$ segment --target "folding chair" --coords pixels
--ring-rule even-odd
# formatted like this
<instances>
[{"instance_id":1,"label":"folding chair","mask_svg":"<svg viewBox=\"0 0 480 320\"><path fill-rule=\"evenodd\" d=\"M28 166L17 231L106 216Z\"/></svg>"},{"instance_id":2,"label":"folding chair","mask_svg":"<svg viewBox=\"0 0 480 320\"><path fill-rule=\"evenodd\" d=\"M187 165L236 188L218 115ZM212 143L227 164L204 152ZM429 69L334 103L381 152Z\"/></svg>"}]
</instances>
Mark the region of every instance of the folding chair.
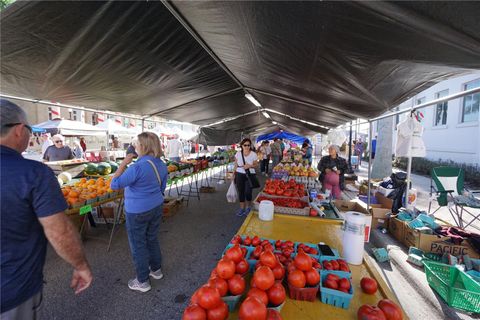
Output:
<instances>
[{"instance_id":1,"label":"folding chair","mask_svg":"<svg viewBox=\"0 0 480 320\"><path fill-rule=\"evenodd\" d=\"M447 206L456 224L461 228L465 228L472 224L474 221L479 220L480 214L475 214L466 209L467 208L480 209L480 200L472 195L475 193L480 193L480 191L471 191L464 189L464 172L462 168L448 167L437 167L431 169L431 184L429 208L428 212L430 213L433 198L436 197L439 206L432 214L439 210L442 207ZM473 217L469 222L464 219L463 213L466 213ZM470 195L464 195L464 191L470 191ZM465 224L464 225L464 221L469 223Z\"/></svg>"}]
</instances>

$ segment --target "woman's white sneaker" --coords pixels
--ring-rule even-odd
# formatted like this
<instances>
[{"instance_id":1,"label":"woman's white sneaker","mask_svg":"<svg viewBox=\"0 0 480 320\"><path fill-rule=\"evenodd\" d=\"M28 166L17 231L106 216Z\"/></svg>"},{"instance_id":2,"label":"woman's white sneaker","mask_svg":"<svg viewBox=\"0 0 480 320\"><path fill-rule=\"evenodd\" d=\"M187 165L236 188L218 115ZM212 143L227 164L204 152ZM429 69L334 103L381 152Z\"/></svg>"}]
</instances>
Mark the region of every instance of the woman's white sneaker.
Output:
<instances>
[{"instance_id":1,"label":"woman's white sneaker","mask_svg":"<svg viewBox=\"0 0 480 320\"><path fill-rule=\"evenodd\" d=\"M162 272L161 268L156 271L150 271L150 274L149 275L153 278L157 280L159 280L163 278L164 276Z\"/></svg>"},{"instance_id":2,"label":"woman's white sneaker","mask_svg":"<svg viewBox=\"0 0 480 320\"><path fill-rule=\"evenodd\" d=\"M128 281L128 287L132 290L134 290L142 292L146 292L150 290L151 290L151 286L149 282L148 281L143 283L139 282L137 278L136 278Z\"/></svg>"}]
</instances>

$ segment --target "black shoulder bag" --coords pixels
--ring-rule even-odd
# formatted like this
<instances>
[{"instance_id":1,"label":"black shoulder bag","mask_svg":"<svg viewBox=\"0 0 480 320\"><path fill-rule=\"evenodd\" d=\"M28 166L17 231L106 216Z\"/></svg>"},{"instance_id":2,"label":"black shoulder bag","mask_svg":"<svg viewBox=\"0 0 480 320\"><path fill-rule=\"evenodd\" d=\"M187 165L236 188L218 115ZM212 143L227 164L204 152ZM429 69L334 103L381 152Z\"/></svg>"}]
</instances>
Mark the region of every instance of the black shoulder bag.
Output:
<instances>
[{"instance_id":1,"label":"black shoulder bag","mask_svg":"<svg viewBox=\"0 0 480 320\"><path fill-rule=\"evenodd\" d=\"M249 169L245 169L246 174L248 183L251 189L259 188L260 186L260 184L257 177L255 173L250 173L250 171ZM245 167L246 163L245 158L242 150L241 152L244 165Z\"/></svg>"}]
</instances>

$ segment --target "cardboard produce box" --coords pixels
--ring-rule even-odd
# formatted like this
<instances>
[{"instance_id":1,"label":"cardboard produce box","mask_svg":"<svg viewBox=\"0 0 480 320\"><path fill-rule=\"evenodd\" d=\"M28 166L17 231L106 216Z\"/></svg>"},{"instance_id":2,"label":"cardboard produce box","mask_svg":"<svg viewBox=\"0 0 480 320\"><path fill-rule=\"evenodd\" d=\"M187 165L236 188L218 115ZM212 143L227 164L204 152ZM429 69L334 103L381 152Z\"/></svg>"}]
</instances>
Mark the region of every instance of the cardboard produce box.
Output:
<instances>
[{"instance_id":1,"label":"cardboard produce box","mask_svg":"<svg viewBox=\"0 0 480 320\"><path fill-rule=\"evenodd\" d=\"M342 200L334 200L334 203L338 210L343 212L352 211L353 211L365 214L367 216L365 228L365 242L369 242L370 238L370 234L372 226L372 216L368 211L365 206L362 205L360 200L354 200L350 201Z\"/></svg>"},{"instance_id":2,"label":"cardboard produce box","mask_svg":"<svg viewBox=\"0 0 480 320\"><path fill-rule=\"evenodd\" d=\"M372 217L372 227L371 225L372 230L382 228L384 228L388 230L389 220L388 218L378 218Z\"/></svg>"},{"instance_id":3,"label":"cardboard produce box","mask_svg":"<svg viewBox=\"0 0 480 320\"><path fill-rule=\"evenodd\" d=\"M393 204L393 200L389 198L388 198L381 193L379 192L375 193L375 195L376 198L378 203L382 205L383 208L387 208L391 209Z\"/></svg>"},{"instance_id":4,"label":"cardboard produce box","mask_svg":"<svg viewBox=\"0 0 480 320\"><path fill-rule=\"evenodd\" d=\"M472 248L468 242L464 240L461 245L456 245L451 242L449 237L436 235L432 235L419 232L418 230L412 229L406 226L404 238L404 244L408 247L413 246L427 253L430 252L438 254L449 253L455 256L462 255L468 255L472 258L480 258L480 254Z\"/></svg>"},{"instance_id":5,"label":"cardboard produce box","mask_svg":"<svg viewBox=\"0 0 480 320\"><path fill-rule=\"evenodd\" d=\"M396 239L401 242L404 243L405 233L405 228L407 228L407 226L405 222L396 218L390 218L389 221L388 226L388 230L391 235Z\"/></svg>"},{"instance_id":6,"label":"cardboard produce box","mask_svg":"<svg viewBox=\"0 0 480 320\"><path fill-rule=\"evenodd\" d=\"M164 199L163 212L163 218L170 217L176 214L179 208L180 203L179 202L177 198L166 198Z\"/></svg>"}]
</instances>

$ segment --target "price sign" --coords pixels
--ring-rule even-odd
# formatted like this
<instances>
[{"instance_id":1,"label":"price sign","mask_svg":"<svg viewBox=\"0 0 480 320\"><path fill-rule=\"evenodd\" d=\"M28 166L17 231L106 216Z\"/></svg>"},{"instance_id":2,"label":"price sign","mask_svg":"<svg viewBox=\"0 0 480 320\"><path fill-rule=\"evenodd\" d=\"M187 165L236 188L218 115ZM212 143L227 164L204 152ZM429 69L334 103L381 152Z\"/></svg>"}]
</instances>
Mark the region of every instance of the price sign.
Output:
<instances>
[{"instance_id":1,"label":"price sign","mask_svg":"<svg viewBox=\"0 0 480 320\"><path fill-rule=\"evenodd\" d=\"M91 205L88 205L81 207L79 211L79 215L84 215L92 211L92 209Z\"/></svg>"}]
</instances>

